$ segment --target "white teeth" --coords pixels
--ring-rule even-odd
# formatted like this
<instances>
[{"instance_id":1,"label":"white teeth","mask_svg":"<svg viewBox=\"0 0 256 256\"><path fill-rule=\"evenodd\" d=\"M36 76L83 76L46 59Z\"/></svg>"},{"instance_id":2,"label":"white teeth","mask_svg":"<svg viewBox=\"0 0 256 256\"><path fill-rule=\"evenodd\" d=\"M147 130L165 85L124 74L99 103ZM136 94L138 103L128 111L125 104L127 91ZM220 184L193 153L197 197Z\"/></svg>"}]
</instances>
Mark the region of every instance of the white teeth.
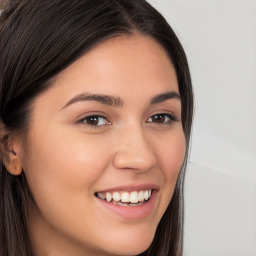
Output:
<instances>
[{"instance_id":1,"label":"white teeth","mask_svg":"<svg viewBox=\"0 0 256 256\"><path fill-rule=\"evenodd\" d=\"M144 192L142 191L140 191L138 197L139 202L143 202L144 200Z\"/></svg>"},{"instance_id":2,"label":"white teeth","mask_svg":"<svg viewBox=\"0 0 256 256\"><path fill-rule=\"evenodd\" d=\"M122 192L121 200L124 204L125 201L126 203L130 202L130 197L128 192L124 192L123 194Z\"/></svg>"},{"instance_id":3,"label":"white teeth","mask_svg":"<svg viewBox=\"0 0 256 256\"><path fill-rule=\"evenodd\" d=\"M130 202L133 203L138 203L139 199L138 201L138 192L134 191L136 192L132 192L130 195Z\"/></svg>"},{"instance_id":4,"label":"white teeth","mask_svg":"<svg viewBox=\"0 0 256 256\"><path fill-rule=\"evenodd\" d=\"M114 192L113 195L113 200L117 202L120 201L121 197L119 193L118 192Z\"/></svg>"},{"instance_id":5,"label":"white teeth","mask_svg":"<svg viewBox=\"0 0 256 256\"><path fill-rule=\"evenodd\" d=\"M105 199L105 195L102 193L97 193L97 195L99 198L104 200Z\"/></svg>"},{"instance_id":6,"label":"white teeth","mask_svg":"<svg viewBox=\"0 0 256 256\"><path fill-rule=\"evenodd\" d=\"M106 195L106 199L109 203L112 199L112 197L111 193L107 192Z\"/></svg>"},{"instance_id":7,"label":"white teeth","mask_svg":"<svg viewBox=\"0 0 256 256\"><path fill-rule=\"evenodd\" d=\"M119 204L125 203L123 204L130 203L134 205L132 206L136 206L142 204L142 202L147 201L151 196L152 192L151 188L150 190L143 190L130 192L112 192L114 193L106 192L107 193L100 192L96 193L96 196L103 200L105 200L108 202L117 202Z\"/></svg>"},{"instance_id":8,"label":"white teeth","mask_svg":"<svg viewBox=\"0 0 256 256\"><path fill-rule=\"evenodd\" d=\"M145 190L144 193L144 199L147 200L148 200L149 196L148 190Z\"/></svg>"}]
</instances>

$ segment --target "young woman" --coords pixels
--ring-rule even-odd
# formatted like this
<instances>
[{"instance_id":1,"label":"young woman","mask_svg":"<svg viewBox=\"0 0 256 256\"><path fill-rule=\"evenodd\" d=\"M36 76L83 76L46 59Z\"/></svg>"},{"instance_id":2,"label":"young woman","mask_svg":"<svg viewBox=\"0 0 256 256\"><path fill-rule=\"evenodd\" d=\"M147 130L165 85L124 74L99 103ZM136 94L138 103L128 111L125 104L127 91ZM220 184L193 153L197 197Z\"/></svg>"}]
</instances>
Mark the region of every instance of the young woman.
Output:
<instances>
[{"instance_id":1,"label":"young woman","mask_svg":"<svg viewBox=\"0 0 256 256\"><path fill-rule=\"evenodd\" d=\"M192 89L187 61L183 49L174 33L163 17L144 0L26 0L9 2L0 17L0 105L2 166L0 176L0 256L38 256L45 255L100 256L121 255L182 256L183 218L183 183L189 144L193 106Z\"/></svg>"}]
</instances>

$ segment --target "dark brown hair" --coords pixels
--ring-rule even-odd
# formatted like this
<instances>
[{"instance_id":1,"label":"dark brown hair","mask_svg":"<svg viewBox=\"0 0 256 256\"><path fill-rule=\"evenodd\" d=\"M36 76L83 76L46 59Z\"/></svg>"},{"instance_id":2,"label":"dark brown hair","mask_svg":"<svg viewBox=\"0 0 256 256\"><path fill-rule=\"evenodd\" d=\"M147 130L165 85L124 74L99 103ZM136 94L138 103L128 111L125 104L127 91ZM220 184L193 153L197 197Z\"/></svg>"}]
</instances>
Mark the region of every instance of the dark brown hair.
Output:
<instances>
[{"instance_id":1,"label":"dark brown hair","mask_svg":"<svg viewBox=\"0 0 256 256\"><path fill-rule=\"evenodd\" d=\"M131 35L135 33L140 33L157 41L166 51L175 68L177 75L182 104L182 124L186 139L187 151L182 168L180 172L173 197L167 209L158 226L153 242L146 252L139 254L143 256L182 256L183 226L183 184L189 144L193 110L193 99L191 81L186 57L182 47L174 32L163 17L148 2L141 0L22 0L11 1L0 17L0 120L9 131L16 131L25 134L29 126L32 101L42 92L51 86L51 81L56 75L98 44L108 39L122 35ZM29 240L26 226L27 220L27 201L30 196L24 173L19 176L12 176L6 170L3 164L1 164L0 177L0 256L32 256L33 254Z\"/></svg>"}]
</instances>

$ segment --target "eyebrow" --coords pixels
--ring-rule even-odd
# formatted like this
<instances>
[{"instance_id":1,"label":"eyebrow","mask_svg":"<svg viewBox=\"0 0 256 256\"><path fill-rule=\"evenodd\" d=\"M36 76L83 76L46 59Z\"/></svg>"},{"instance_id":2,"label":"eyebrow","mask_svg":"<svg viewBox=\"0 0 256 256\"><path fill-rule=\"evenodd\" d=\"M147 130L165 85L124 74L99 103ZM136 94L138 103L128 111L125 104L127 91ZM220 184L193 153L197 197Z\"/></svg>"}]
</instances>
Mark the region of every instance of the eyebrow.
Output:
<instances>
[{"instance_id":1,"label":"eyebrow","mask_svg":"<svg viewBox=\"0 0 256 256\"><path fill-rule=\"evenodd\" d=\"M151 105L158 104L165 101L173 99L176 99L181 100L181 98L179 94L177 92L171 91L172 92L168 92L156 95L157 96L154 96L150 103Z\"/></svg>"},{"instance_id":2,"label":"eyebrow","mask_svg":"<svg viewBox=\"0 0 256 256\"><path fill-rule=\"evenodd\" d=\"M124 105L123 104L122 100L118 97L111 96L107 95L97 94L83 93L81 94L80 94L71 99L62 109L63 109L74 103L82 101L95 101L105 105L120 108Z\"/></svg>"},{"instance_id":3,"label":"eyebrow","mask_svg":"<svg viewBox=\"0 0 256 256\"><path fill-rule=\"evenodd\" d=\"M98 94L83 93L76 96L69 101L68 102L62 109L63 109L75 103L82 101L95 101L105 105L118 108L122 108L124 104L120 97L117 97L108 95ZM154 105L172 99L179 99L180 101L180 96L177 92L171 91L154 96L150 102L150 105Z\"/></svg>"}]
</instances>

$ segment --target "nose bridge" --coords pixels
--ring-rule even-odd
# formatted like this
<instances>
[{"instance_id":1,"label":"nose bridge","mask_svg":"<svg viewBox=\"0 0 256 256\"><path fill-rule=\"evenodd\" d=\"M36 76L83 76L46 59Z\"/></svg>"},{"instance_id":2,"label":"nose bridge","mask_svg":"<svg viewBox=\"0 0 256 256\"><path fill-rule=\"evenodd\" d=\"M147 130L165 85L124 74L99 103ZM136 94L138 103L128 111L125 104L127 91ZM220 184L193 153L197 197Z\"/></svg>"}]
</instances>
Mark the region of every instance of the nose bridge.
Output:
<instances>
[{"instance_id":1,"label":"nose bridge","mask_svg":"<svg viewBox=\"0 0 256 256\"><path fill-rule=\"evenodd\" d=\"M117 148L116 153L114 159L114 164L116 168L121 169L131 169L139 171L146 171L155 165L156 161L156 158L154 153L153 146L150 142L142 125L133 125L128 126L122 130L117 138Z\"/></svg>"}]
</instances>

